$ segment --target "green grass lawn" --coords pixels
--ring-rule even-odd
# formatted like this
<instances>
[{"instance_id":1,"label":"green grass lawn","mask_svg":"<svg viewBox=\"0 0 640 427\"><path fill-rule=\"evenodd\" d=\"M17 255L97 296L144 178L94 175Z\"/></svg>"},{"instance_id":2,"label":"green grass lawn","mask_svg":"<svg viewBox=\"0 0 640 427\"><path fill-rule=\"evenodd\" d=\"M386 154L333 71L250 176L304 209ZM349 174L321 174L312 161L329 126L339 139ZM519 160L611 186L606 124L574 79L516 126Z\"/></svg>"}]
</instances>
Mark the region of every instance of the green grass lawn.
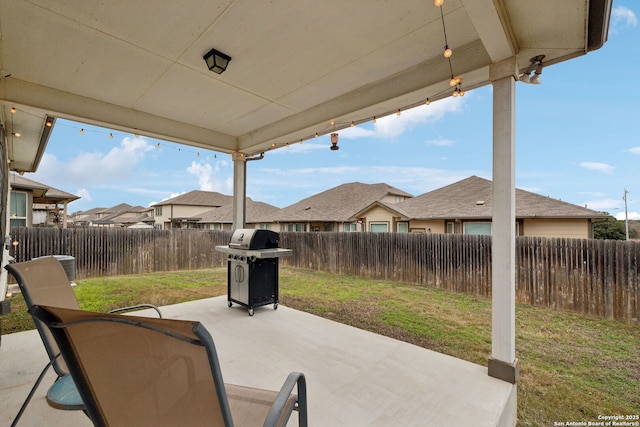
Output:
<instances>
[{"instance_id":1,"label":"green grass lawn","mask_svg":"<svg viewBox=\"0 0 640 427\"><path fill-rule=\"evenodd\" d=\"M640 326L594 318L532 306L517 305L517 356L520 361L520 380L518 384L518 426L553 426L554 422L577 421L597 421L599 415L640 415ZM343 323L389 336L446 354L486 366L491 350L491 301L487 298L406 284L312 271L280 268L280 303ZM98 311L144 302L165 305L226 294L226 268L79 280L75 291L83 309ZM27 314L21 296L12 297L12 313L2 319L3 334L33 328L33 323Z\"/></svg>"}]
</instances>

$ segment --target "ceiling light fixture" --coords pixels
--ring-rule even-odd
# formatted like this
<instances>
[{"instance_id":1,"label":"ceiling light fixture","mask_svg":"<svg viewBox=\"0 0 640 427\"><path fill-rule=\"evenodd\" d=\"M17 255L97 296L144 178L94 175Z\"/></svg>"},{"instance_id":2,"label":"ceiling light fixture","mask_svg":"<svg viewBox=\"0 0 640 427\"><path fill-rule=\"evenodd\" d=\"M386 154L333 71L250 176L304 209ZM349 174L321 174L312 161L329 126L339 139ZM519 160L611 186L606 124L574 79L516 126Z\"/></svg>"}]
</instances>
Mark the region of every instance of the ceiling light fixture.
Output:
<instances>
[{"instance_id":1,"label":"ceiling light fixture","mask_svg":"<svg viewBox=\"0 0 640 427\"><path fill-rule=\"evenodd\" d=\"M212 49L204 55L203 58L205 61L209 70L214 72L218 74L222 74L226 70L231 57L215 49Z\"/></svg>"},{"instance_id":2,"label":"ceiling light fixture","mask_svg":"<svg viewBox=\"0 0 640 427\"><path fill-rule=\"evenodd\" d=\"M541 84L541 75L543 67L543 62L542 62L546 55L538 55L530 59L530 64L519 77L518 80L525 83L534 84ZM533 73L533 75L530 74Z\"/></svg>"}]
</instances>

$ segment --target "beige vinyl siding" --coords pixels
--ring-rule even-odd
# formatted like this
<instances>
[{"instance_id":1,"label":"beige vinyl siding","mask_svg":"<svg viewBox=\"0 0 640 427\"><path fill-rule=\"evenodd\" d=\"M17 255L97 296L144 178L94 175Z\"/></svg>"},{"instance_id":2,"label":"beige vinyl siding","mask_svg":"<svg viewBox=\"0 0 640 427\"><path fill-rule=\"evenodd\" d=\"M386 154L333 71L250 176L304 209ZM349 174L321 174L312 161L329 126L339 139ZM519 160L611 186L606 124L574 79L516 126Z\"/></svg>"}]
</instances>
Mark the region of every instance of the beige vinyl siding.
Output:
<instances>
[{"instance_id":1,"label":"beige vinyl siding","mask_svg":"<svg viewBox=\"0 0 640 427\"><path fill-rule=\"evenodd\" d=\"M388 223L388 230L392 231L393 223L393 214L388 210L379 206L375 206L366 213L366 229L368 232L371 228L371 223Z\"/></svg>"},{"instance_id":2,"label":"beige vinyl siding","mask_svg":"<svg viewBox=\"0 0 640 427\"><path fill-rule=\"evenodd\" d=\"M575 238L586 239L591 237L590 233L591 227L588 219L523 219L523 236L548 237Z\"/></svg>"},{"instance_id":3,"label":"beige vinyl siding","mask_svg":"<svg viewBox=\"0 0 640 427\"><path fill-rule=\"evenodd\" d=\"M411 220L409 224L409 231L412 232L437 233L445 233L445 221L441 220Z\"/></svg>"}]
</instances>

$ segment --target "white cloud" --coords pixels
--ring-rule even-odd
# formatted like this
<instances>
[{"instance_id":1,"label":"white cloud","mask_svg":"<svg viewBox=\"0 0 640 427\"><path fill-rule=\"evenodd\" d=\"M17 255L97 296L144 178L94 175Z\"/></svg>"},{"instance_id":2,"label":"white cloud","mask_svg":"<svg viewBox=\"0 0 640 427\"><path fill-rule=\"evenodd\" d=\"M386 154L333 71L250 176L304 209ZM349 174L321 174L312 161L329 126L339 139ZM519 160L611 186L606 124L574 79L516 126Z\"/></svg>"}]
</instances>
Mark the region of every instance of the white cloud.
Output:
<instances>
[{"instance_id":1,"label":"white cloud","mask_svg":"<svg viewBox=\"0 0 640 427\"><path fill-rule=\"evenodd\" d=\"M581 162L579 165L584 168L606 174L609 174L613 172L614 168L614 167L610 165L605 163L595 162Z\"/></svg>"},{"instance_id":2,"label":"white cloud","mask_svg":"<svg viewBox=\"0 0 640 427\"><path fill-rule=\"evenodd\" d=\"M638 24L638 19L633 11L625 7L621 6L618 6L612 9L611 17L613 22L613 27L617 28L619 24L623 24L627 27L636 27Z\"/></svg>"},{"instance_id":3,"label":"white cloud","mask_svg":"<svg viewBox=\"0 0 640 427\"><path fill-rule=\"evenodd\" d=\"M441 139L435 139L426 141L426 145L429 146L450 146L455 145L455 142L452 140L444 138L439 138Z\"/></svg>"},{"instance_id":4,"label":"white cloud","mask_svg":"<svg viewBox=\"0 0 640 427\"><path fill-rule=\"evenodd\" d=\"M199 189L205 191L216 191L225 194L232 194L233 190L233 178L227 178L221 181L221 180L216 179L216 175L223 173L222 168L228 168L231 164L228 162L224 162L216 163L214 167L209 163L192 161L191 165L187 168L187 172L197 177L199 185Z\"/></svg>"},{"instance_id":5,"label":"white cloud","mask_svg":"<svg viewBox=\"0 0 640 427\"><path fill-rule=\"evenodd\" d=\"M636 146L629 149L627 151L633 154L640 155L640 146Z\"/></svg>"},{"instance_id":6,"label":"white cloud","mask_svg":"<svg viewBox=\"0 0 640 427\"><path fill-rule=\"evenodd\" d=\"M636 212L634 211L632 212L628 212L627 215L629 220L640 220L640 212ZM625 220L625 212L620 212L615 215L615 219L621 220Z\"/></svg>"},{"instance_id":7,"label":"white cloud","mask_svg":"<svg viewBox=\"0 0 640 427\"><path fill-rule=\"evenodd\" d=\"M76 192L75 194L80 197L83 201L91 201L93 200L89 190L88 190L84 188L79 188Z\"/></svg>"},{"instance_id":8,"label":"white cloud","mask_svg":"<svg viewBox=\"0 0 640 427\"><path fill-rule=\"evenodd\" d=\"M115 181L124 181L132 177L137 167L142 161L147 153L155 148L146 139L141 137L136 138L124 137L120 144L106 153L96 152L91 153L81 152L75 157L66 162L61 161L54 155L45 153L34 179L56 186L63 186L74 185L81 181L83 185L102 184Z\"/></svg>"},{"instance_id":9,"label":"white cloud","mask_svg":"<svg viewBox=\"0 0 640 427\"><path fill-rule=\"evenodd\" d=\"M608 212L617 210L621 208L623 204L622 200L618 199L601 199L599 200L593 200L585 202L585 207L592 210Z\"/></svg>"}]
</instances>

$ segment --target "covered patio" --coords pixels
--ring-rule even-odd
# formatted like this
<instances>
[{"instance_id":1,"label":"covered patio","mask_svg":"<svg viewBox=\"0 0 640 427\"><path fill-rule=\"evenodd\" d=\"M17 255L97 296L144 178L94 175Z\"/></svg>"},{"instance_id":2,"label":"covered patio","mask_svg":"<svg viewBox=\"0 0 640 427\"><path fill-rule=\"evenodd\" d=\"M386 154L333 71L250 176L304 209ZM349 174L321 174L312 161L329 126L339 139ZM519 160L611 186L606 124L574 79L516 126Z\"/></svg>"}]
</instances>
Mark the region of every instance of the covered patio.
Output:
<instances>
[{"instance_id":1,"label":"covered patio","mask_svg":"<svg viewBox=\"0 0 640 427\"><path fill-rule=\"evenodd\" d=\"M165 317L200 321L206 326L215 340L226 382L265 388L278 389L290 371L301 371L307 376L310 425L321 426L489 426L502 425L514 416L511 403L516 399L516 385L487 376L487 368L396 340L341 324L313 315L281 306L276 311L269 306L257 309L255 316L249 317L244 309L227 307L226 297L222 296L169 306L161 308ZM3 336L0 351L0 425L9 425L39 372L48 359L36 330ZM91 426L89 419L80 411L62 411L48 407L44 395L56 376L50 372L24 414L19 425ZM289 425L297 425L293 417Z\"/></svg>"},{"instance_id":2,"label":"covered patio","mask_svg":"<svg viewBox=\"0 0 640 427\"><path fill-rule=\"evenodd\" d=\"M545 68L600 48L606 43L612 0L523 1L517 0L410 0L402 2L341 1L257 2L250 0L193 1L186 4L168 1L32 0L0 0L0 132L3 184L8 170L27 172L36 170L58 117L230 154L234 164L234 229L245 225L246 168L249 160L259 160L274 150L452 96L486 85L493 86L493 251L492 255L493 311L492 353L486 369L423 351L408 350L401 362L392 357L411 347L404 344L367 363L373 368L364 375L388 382L365 383L353 370L338 382L312 383L332 371L331 366L345 354L338 342L348 329L339 327L329 335L337 340L332 348L318 349L310 367L312 406L311 418L358 415L355 425L390 425L392 418L382 418L383 408L349 411L377 393L386 393L391 401L412 402L402 414L414 420L432 419L434 424L451 424L451 416L496 425L515 425L517 366L515 347L515 82L535 83ZM20 349L9 336L2 344L2 368ZM212 66L205 54L215 52L225 60L226 71ZM353 392L336 401L330 385L340 384ZM286 339L274 348L281 356L297 350ZM235 342L249 350L254 342L235 333ZM251 379L264 382L271 375L261 368ZM380 362L396 364L389 376L379 367ZM366 359L375 349L363 347L357 357ZM7 234L5 211L0 221L3 236ZM287 330L273 324L268 336ZM321 340L305 343L309 354ZM198 313L203 321L211 315L208 308ZM479 374L478 381L466 378L464 372ZM0 295L5 296L6 282L1 281ZM263 316L280 317L285 310ZM9 196L4 184L3 201ZM370 415L372 423L362 422Z\"/></svg>"}]
</instances>

